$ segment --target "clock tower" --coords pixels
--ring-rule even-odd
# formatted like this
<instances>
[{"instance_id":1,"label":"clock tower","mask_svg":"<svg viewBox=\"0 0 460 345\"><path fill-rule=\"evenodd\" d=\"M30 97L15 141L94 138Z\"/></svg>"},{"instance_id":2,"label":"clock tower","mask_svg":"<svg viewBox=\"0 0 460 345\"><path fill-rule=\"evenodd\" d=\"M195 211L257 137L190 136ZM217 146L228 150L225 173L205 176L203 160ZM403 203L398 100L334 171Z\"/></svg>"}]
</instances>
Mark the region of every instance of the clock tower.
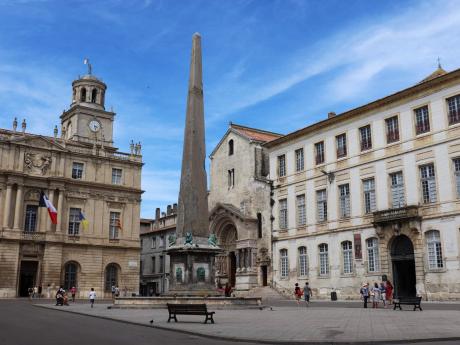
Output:
<instances>
[{"instance_id":1,"label":"clock tower","mask_svg":"<svg viewBox=\"0 0 460 345\"><path fill-rule=\"evenodd\" d=\"M66 139L94 144L99 143L105 146L113 146L113 122L115 113L110 111L105 111L105 94L107 87L103 81L91 74L91 70L89 67L88 74L78 79L73 81L72 86L73 91L72 96L72 102L69 109L61 114L61 125Z\"/></svg>"}]
</instances>

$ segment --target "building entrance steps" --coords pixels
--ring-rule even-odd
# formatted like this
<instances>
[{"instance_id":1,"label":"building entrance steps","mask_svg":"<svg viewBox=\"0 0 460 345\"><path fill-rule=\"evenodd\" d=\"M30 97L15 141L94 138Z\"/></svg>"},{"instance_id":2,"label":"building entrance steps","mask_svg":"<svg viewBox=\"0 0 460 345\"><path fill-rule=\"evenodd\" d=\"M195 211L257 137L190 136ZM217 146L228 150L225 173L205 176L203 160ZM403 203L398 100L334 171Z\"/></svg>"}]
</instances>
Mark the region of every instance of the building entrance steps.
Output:
<instances>
[{"instance_id":1,"label":"building entrance steps","mask_svg":"<svg viewBox=\"0 0 460 345\"><path fill-rule=\"evenodd\" d=\"M247 292L246 297L260 297L262 298L262 302L269 300L270 301L275 300L284 300L287 298L274 289L268 286L264 286L266 287L257 287L252 289Z\"/></svg>"}]
</instances>

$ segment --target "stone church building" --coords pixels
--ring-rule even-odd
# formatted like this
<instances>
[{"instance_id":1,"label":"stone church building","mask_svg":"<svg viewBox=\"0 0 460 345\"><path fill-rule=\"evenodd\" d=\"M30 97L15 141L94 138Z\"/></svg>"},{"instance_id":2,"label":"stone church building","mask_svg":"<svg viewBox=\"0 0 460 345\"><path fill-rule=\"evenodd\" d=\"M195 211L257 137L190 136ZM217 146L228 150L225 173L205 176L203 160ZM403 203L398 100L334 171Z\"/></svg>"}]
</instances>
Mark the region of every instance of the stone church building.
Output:
<instances>
[{"instance_id":1,"label":"stone church building","mask_svg":"<svg viewBox=\"0 0 460 345\"><path fill-rule=\"evenodd\" d=\"M28 287L41 286L44 294L49 290L54 291L60 284L66 289L76 285L80 297L86 297L89 289L94 287L99 297L109 296L111 285L117 285L124 291L137 292L139 284L139 238L142 158L140 152L140 144L131 144L131 153L121 153L113 144L113 133L114 113L105 109L106 84L89 73L72 83L72 102L69 109L61 114L61 136L56 128L52 137L27 133L25 119L19 130L16 119L11 130L0 128L0 297L26 296ZM57 210L57 224L52 224L46 208L38 207L41 192L45 193Z\"/></svg>"}]
</instances>

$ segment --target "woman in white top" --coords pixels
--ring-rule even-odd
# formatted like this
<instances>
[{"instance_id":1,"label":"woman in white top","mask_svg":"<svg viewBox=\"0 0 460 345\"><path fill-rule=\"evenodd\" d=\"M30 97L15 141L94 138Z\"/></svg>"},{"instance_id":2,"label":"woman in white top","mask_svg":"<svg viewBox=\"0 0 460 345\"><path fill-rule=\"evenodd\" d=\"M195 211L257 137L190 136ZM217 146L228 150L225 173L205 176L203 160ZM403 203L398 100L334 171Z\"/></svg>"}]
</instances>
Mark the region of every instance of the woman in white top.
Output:
<instances>
[{"instance_id":1,"label":"woman in white top","mask_svg":"<svg viewBox=\"0 0 460 345\"><path fill-rule=\"evenodd\" d=\"M96 296L96 292L95 294L94 288L91 288L91 290L89 294L90 304L91 304L91 308L93 308L94 303Z\"/></svg>"},{"instance_id":2,"label":"woman in white top","mask_svg":"<svg viewBox=\"0 0 460 345\"><path fill-rule=\"evenodd\" d=\"M380 289L377 282L375 282L374 285L371 290L371 296L373 307L374 308L378 308L378 306L380 299Z\"/></svg>"}]
</instances>

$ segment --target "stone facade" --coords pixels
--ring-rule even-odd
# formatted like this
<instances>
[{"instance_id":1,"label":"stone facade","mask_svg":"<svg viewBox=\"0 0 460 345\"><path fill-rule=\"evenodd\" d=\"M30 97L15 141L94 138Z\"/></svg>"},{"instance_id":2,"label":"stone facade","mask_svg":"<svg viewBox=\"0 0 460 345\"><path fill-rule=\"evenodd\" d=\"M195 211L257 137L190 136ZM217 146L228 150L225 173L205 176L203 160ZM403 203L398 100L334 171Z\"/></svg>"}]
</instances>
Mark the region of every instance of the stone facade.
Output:
<instances>
[{"instance_id":1,"label":"stone facade","mask_svg":"<svg viewBox=\"0 0 460 345\"><path fill-rule=\"evenodd\" d=\"M218 244L225 252L216 257L216 278L223 285L228 282L238 290L248 290L253 287L267 285L271 274L271 243L270 182L267 178L268 172L268 156L261 145L266 142L280 137L280 135L234 124L230 124L229 129L211 154L209 206L210 210L211 230L218 236Z\"/></svg>"},{"instance_id":2,"label":"stone facade","mask_svg":"<svg viewBox=\"0 0 460 345\"><path fill-rule=\"evenodd\" d=\"M53 293L60 284L67 288L76 285L79 297L86 297L89 289L94 287L99 297L110 296L110 286L116 284L124 291L137 293L139 285L139 235L142 158L140 154L140 145L131 143L131 153L123 153L113 146L113 127L114 113L105 111L104 100L106 85L94 76L88 75L74 81L72 103L69 109L61 114L62 128L60 138L56 127L54 137L26 133L26 122L22 123L22 130L17 131L17 120L13 124L13 130L0 129L0 297L25 296L30 286L41 286L44 295L49 290ZM38 207L41 191L45 194L57 209L57 224L52 224L45 207ZM80 213L88 222L82 221Z\"/></svg>"},{"instance_id":3,"label":"stone facade","mask_svg":"<svg viewBox=\"0 0 460 345\"><path fill-rule=\"evenodd\" d=\"M142 219L140 236L141 240L141 265L140 288L140 294L143 296L156 296L168 292L169 286L169 274L170 260L169 255L165 254L165 249L169 247L169 236L176 236L177 204L167 206L167 212L160 213L160 209L156 208L156 215L155 219Z\"/></svg>"},{"instance_id":4,"label":"stone facade","mask_svg":"<svg viewBox=\"0 0 460 345\"><path fill-rule=\"evenodd\" d=\"M270 156L270 178L274 181L273 232L273 277L276 287L292 295L294 283L309 281L318 298L329 298L330 292L336 291L340 298L358 299L361 282L374 282L387 278L395 284L395 295L420 295L430 300L460 299L460 234L460 69L447 74L440 67L435 73L416 85L384 98L338 115L331 113L327 119L265 144Z\"/></svg>"}]
</instances>

